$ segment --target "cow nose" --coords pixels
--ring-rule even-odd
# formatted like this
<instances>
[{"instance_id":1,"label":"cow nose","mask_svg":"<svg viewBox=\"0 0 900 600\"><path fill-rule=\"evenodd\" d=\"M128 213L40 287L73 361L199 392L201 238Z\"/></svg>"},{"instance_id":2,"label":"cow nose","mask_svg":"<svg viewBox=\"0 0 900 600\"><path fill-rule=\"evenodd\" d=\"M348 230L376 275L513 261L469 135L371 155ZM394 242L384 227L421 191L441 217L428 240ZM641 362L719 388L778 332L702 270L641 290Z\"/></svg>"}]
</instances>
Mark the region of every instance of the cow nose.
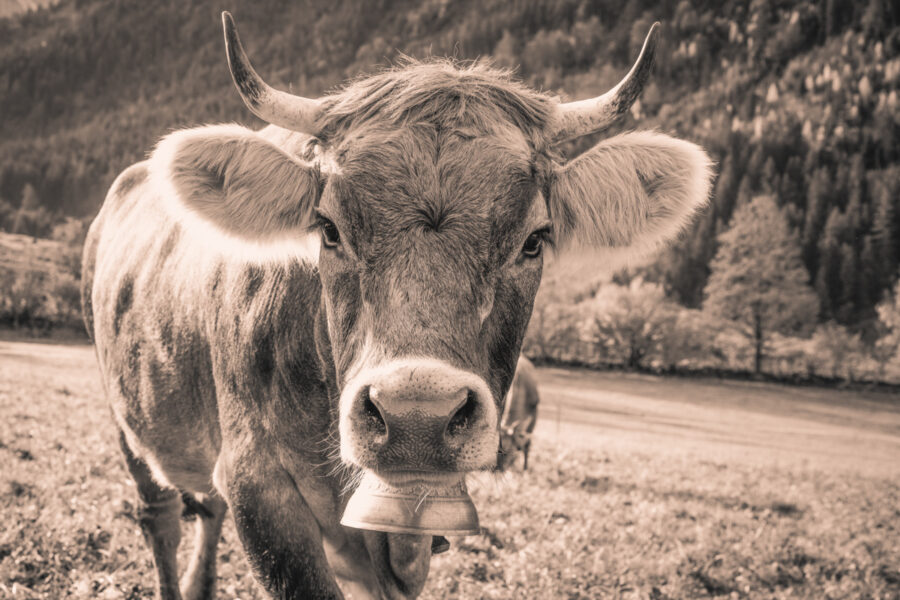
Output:
<instances>
[{"instance_id":1,"label":"cow nose","mask_svg":"<svg viewBox=\"0 0 900 600\"><path fill-rule=\"evenodd\" d=\"M360 400L362 404L362 412L367 422L367 428L376 436L386 443L389 429L385 414L397 427L407 413L419 412L427 418L429 413L441 421L445 421L442 434L444 441L451 443L471 433L478 410L477 394L474 390L464 387L448 393L438 390L428 396L428 390L423 390L417 406L414 401L409 403L404 397L409 395L392 390L369 385L363 387L360 392ZM413 418L420 415L412 414Z\"/></svg>"},{"instance_id":2,"label":"cow nose","mask_svg":"<svg viewBox=\"0 0 900 600\"><path fill-rule=\"evenodd\" d=\"M467 389L465 394L465 398L458 403L448 423L444 433L445 438L453 438L456 436L465 435L470 429L470 423L476 416L478 409L478 404L475 390Z\"/></svg>"},{"instance_id":3,"label":"cow nose","mask_svg":"<svg viewBox=\"0 0 900 600\"><path fill-rule=\"evenodd\" d=\"M389 368L376 369L366 374L354 397L348 415L351 427L347 433L355 438L356 446L362 451L357 454L364 466L385 470L469 470L465 467L478 452L471 446L482 446L481 440L492 432L491 417L496 421L496 413L487 386L480 377L437 361L427 362L403 361Z\"/></svg>"}]
</instances>

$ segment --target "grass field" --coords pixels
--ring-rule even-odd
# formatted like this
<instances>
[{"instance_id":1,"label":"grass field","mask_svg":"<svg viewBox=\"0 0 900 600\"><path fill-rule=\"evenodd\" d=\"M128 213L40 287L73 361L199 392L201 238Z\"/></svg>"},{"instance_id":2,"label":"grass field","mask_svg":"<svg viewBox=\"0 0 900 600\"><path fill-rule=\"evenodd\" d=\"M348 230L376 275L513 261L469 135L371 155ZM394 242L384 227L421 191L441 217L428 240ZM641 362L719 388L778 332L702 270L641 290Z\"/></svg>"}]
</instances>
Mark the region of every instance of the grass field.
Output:
<instances>
[{"instance_id":1,"label":"grass field","mask_svg":"<svg viewBox=\"0 0 900 600\"><path fill-rule=\"evenodd\" d=\"M542 405L531 470L477 481L473 493L486 534L454 540L451 552L434 557L424 599L470 598L900 598L900 400L886 395L757 384L541 369ZM151 598L152 566L134 517L133 488L120 460L90 347L0 341L0 598ZM259 598L229 523L219 550L219 594L226 598ZM182 552L187 553L191 538L186 531Z\"/></svg>"}]
</instances>

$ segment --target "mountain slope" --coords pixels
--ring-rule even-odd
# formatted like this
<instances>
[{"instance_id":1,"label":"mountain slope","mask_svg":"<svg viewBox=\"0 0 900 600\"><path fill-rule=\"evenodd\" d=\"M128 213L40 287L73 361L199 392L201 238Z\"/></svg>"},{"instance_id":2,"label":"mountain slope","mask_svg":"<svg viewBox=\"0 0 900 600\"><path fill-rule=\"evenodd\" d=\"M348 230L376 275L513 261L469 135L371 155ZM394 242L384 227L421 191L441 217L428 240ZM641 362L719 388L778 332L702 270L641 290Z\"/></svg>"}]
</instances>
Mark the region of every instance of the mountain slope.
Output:
<instances>
[{"instance_id":1,"label":"mountain slope","mask_svg":"<svg viewBox=\"0 0 900 600\"><path fill-rule=\"evenodd\" d=\"M675 249L660 259L653 273L681 303L699 305L717 233L726 227L736 206L759 194L771 194L786 208L803 245L804 261L823 307L821 318L859 325L872 317L872 307L896 277L900 261L900 55L900 8L888 0L810 2L794 0L699 2L544 0L528 2L420 0L390 1L313 0L302 4L286 0L234 1L226 7L211 1L66 0L50 8L0 21L0 226L11 228L27 183L32 185L43 207L58 214L89 215L96 210L110 182L124 166L145 156L157 139L171 129L205 122L230 121L256 124L233 90L224 60L219 15L221 8L232 10L257 69L272 83L313 97L355 74L387 63L401 52L416 57L447 54L464 60L490 56L500 65L515 67L528 83L574 98L603 92L623 75L654 19L665 23L653 83L620 128L656 127L702 143L717 158L719 173L713 206ZM571 156L597 140L584 138L563 148Z\"/></svg>"},{"instance_id":2,"label":"mountain slope","mask_svg":"<svg viewBox=\"0 0 900 600\"><path fill-rule=\"evenodd\" d=\"M21 13L51 5L58 0L0 0L0 18L11 17Z\"/></svg>"}]
</instances>

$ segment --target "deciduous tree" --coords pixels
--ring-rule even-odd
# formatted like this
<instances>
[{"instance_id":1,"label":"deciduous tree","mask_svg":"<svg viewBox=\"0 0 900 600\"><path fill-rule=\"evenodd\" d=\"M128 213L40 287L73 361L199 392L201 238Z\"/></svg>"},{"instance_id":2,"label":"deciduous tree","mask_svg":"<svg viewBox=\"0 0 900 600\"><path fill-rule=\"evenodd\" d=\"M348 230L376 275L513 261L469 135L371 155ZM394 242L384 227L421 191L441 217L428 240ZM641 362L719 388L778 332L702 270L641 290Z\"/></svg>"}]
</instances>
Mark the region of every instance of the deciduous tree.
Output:
<instances>
[{"instance_id":1,"label":"deciduous tree","mask_svg":"<svg viewBox=\"0 0 900 600\"><path fill-rule=\"evenodd\" d=\"M743 333L751 340L754 350L754 369L758 374L761 370L766 342L773 332L794 333L814 323L818 312L818 301L808 282L808 273L803 265L798 240L789 228L785 217L771 196L761 196L736 210L731 227L719 236L719 249L711 265L711 274L705 290L704 310L739 324Z\"/></svg>"},{"instance_id":2,"label":"deciduous tree","mask_svg":"<svg viewBox=\"0 0 900 600\"><path fill-rule=\"evenodd\" d=\"M879 365L879 378L883 379L885 371L887 365L894 361L900 362L900 280L898 280L892 294L888 294L884 300L877 306L878 324L881 334L875 343L873 349L873 355Z\"/></svg>"}]
</instances>

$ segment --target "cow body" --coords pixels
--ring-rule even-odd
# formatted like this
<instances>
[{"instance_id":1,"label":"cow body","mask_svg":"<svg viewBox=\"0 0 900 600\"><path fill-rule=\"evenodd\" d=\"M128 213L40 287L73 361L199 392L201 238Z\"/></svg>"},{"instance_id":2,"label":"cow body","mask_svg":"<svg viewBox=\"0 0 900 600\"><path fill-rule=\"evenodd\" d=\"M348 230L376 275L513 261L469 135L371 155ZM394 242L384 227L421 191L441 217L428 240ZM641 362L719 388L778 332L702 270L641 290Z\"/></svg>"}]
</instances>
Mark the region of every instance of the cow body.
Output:
<instances>
[{"instance_id":1,"label":"cow body","mask_svg":"<svg viewBox=\"0 0 900 600\"><path fill-rule=\"evenodd\" d=\"M119 175L87 237L83 265L83 307L129 470L138 486L141 525L154 556L162 598L212 598L215 580L215 547L227 506L256 577L273 598L353 598L415 598L425 584L436 526L423 531L403 522L390 533L342 526L340 519L359 479L417 494L459 486L467 472L497 468L501 416L541 276L544 242L624 254L650 250L675 235L707 198L709 161L695 145L654 133L627 134L602 142L569 164L559 165L551 144L605 127L633 101L646 78L655 41L651 33L636 66L608 96L564 105L489 68L441 62L415 63L355 82L331 96L313 101L268 88L248 63L229 14L223 16L232 76L249 109L273 124L257 132L233 124L178 131L162 140L150 158ZM185 508L199 514L195 554L179 584L175 555L180 538L179 517Z\"/></svg>"},{"instance_id":2,"label":"cow body","mask_svg":"<svg viewBox=\"0 0 900 600\"><path fill-rule=\"evenodd\" d=\"M361 533L338 525L342 504L343 472L334 466L336 425L316 354L314 323L322 288L313 266L302 258L266 263L238 260L207 240L191 237L177 220L167 215L150 179L148 164L135 165L119 177L92 228L86 243L84 271L85 298L91 298L87 313L108 395L132 472L149 470L152 479L135 477L149 491L141 508L145 515L164 510L169 513L170 544L177 544L176 530L182 504L172 490L193 494L218 510L212 519L219 519L225 489L231 489L235 511L267 503L279 507L278 521L249 523L241 536L246 546L263 545L280 532L292 538L283 541L305 557L306 565L286 565L316 598L338 596L323 548L329 548L338 570L344 561L355 566L347 579L370 589L379 588ZM209 526L208 516L200 520L199 530ZM153 505L158 496L164 500L162 508ZM176 587L170 582L168 592L174 597Z\"/></svg>"},{"instance_id":3,"label":"cow body","mask_svg":"<svg viewBox=\"0 0 900 600\"><path fill-rule=\"evenodd\" d=\"M536 425L539 399L535 366L526 357L521 356L518 361L514 378L506 398L504 412L501 421L500 444L500 453L498 457L498 468L505 469L513 464L519 452L523 454L523 469L527 471L532 434Z\"/></svg>"}]
</instances>

